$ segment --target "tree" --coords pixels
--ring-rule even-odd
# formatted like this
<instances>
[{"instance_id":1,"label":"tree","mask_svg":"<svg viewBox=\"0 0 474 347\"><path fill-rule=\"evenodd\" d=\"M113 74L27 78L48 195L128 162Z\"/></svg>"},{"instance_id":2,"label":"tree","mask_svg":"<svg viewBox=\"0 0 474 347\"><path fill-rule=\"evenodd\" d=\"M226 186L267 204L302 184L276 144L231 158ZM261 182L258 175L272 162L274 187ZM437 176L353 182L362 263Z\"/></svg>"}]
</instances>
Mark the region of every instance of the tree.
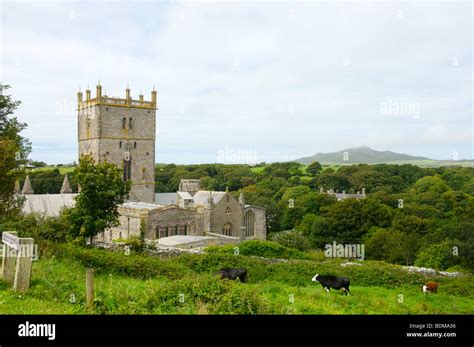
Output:
<instances>
[{"instance_id":1,"label":"tree","mask_svg":"<svg viewBox=\"0 0 474 347\"><path fill-rule=\"evenodd\" d=\"M7 85L0 84L0 219L6 218L18 211L23 200L14 194L15 183L23 171L24 166L27 162L27 158L31 150L31 145L27 138L21 136L20 133L25 129L27 125L18 121L17 117L11 117L16 109L20 105L20 101L14 101L10 95L4 95L4 92L11 87Z\"/></svg>"},{"instance_id":2,"label":"tree","mask_svg":"<svg viewBox=\"0 0 474 347\"><path fill-rule=\"evenodd\" d=\"M419 235L412 233L408 234L400 231L375 227L371 229L365 240L367 255L368 259L378 260L382 260L393 263L397 263L407 265L413 264L416 254L420 248Z\"/></svg>"},{"instance_id":3,"label":"tree","mask_svg":"<svg viewBox=\"0 0 474 347\"><path fill-rule=\"evenodd\" d=\"M313 226L312 235L312 241L313 239L318 247L334 241L345 244L360 243L369 230L371 228L376 226L381 227L390 227L392 219L392 210L387 206L373 199L368 198L363 200L349 199L340 201L322 209L322 216L318 217Z\"/></svg>"},{"instance_id":4,"label":"tree","mask_svg":"<svg viewBox=\"0 0 474 347\"><path fill-rule=\"evenodd\" d=\"M74 208L69 209L64 212L65 218L69 221L70 227L70 235L77 239L82 239L86 237L93 237L108 228L113 227L118 225L118 206L124 202L130 190L131 186L129 181L123 181L121 170L116 166L107 162L95 164L93 160L90 156L85 156L80 159L79 165L75 168L76 179L81 188L81 192L76 198L76 203Z\"/></svg>"},{"instance_id":5,"label":"tree","mask_svg":"<svg viewBox=\"0 0 474 347\"><path fill-rule=\"evenodd\" d=\"M320 163L316 161L314 162L313 162L307 166L306 171L307 172L312 175L316 176L317 175L322 171L322 167Z\"/></svg>"},{"instance_id":6,"label":"tree","mask_svg":"<svg viewBox=\"0 0 474 347\"><path fill-rule=\"evenodd\" d=\"M350 183L346 176L342 175L338 173L332 173L327 169L317 177L317 185L324 188L326 190L332 189L337 190L348 190L350 187Z\"/></svg>"}]
</instances>

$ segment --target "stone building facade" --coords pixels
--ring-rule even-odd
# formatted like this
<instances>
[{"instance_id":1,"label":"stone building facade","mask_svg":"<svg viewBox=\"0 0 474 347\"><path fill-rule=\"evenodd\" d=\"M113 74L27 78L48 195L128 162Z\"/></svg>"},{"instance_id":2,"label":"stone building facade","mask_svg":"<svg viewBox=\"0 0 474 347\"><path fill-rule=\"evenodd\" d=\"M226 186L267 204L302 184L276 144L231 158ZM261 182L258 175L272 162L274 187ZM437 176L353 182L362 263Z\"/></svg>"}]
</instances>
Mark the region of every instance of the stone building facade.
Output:
<instances>
[{"instance_id":1,"label":"stone building facade","mask_svg":"<svg viewBox=\"0 0 474 347\"><path fill-rule=\"evenodd\" d=\"M149 240L156 240L176 236L199 236L223 240L229 243L236 243L248 239L266 239L266 227L265 210L259 207L245 204L245 200L242 194L238 200L228 192L210 191L200 190L200 180L182 180L180 186L183 191L172 193L156 193L156 204L137 202L127 202L119 208L120 215L119 219L120 225L99 235L99 240L108 241L127 238L140 235L140 227L142 223L145 233L145 238Z\"/></svg>"},{"instance_id":2,"label":"stone building facade","mask_svg":"<svg viewBox=\"0 0 474 347\"><path fill-rule=\"evenodd\" d=\"M131 180L132 186L127 202L118 207L119 215L119 225L101 233L96 237L96 241L110 242L139 236L143 229L146 239L152 241L168 240L166 244L185 245L189 247L196 244L237 243L246 239L266 239L265 210L256 206L246 205L242 193L238 200L230 192L209 191L201 190L200 180L193 179L181 180L178 192L154 194L154 185L157 94L154 89L151 93L151 101L145 101L143 95L139 95L138 100L132 98L128 87L124 99L111 97L102 94L102 87L99 83L96 88L96 96L92 99L90 90L86 89L85 96L81 92L77 92L79 157L90 154L96 162L108 162L116 165L123 171L123 180ZM74 206L77 194L73 194L66 175L60 194L51 194L35 195L28 176L22 191L26 198L24 213L38 212L48 215L59 215L62 208ZM173 243L173 237L180 240Z\"/></svg>"}]
</instances>

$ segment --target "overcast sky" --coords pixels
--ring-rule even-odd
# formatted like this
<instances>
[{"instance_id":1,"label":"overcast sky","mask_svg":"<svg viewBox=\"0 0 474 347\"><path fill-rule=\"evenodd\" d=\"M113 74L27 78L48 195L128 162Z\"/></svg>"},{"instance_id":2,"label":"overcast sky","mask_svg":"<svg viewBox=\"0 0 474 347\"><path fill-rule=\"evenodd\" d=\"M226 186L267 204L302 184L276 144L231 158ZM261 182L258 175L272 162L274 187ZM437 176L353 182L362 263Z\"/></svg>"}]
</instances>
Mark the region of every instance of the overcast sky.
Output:
<instances>
[{"instance_id":1,"label":"overcast sky","mask_svg":"<svg viewBox=\"0 0 474 347\"><path fill-rule=\"evenodd\" d=\"M142 90L147 100L154 84L158 92L156 162L179 163L281 161L358 146L366 146L438 159L473 158L474 148L473 141L472 4L459 2L382 3L378 2L314 2L306 3L280 2L251 4L247 2L215 3L164 2L156 4L148 2L44 2L1 3L1 41L0 81L12 85L11 94L23 102L16 115L30 126L25 133L33 143L32 158L50 163L67 163L77 160L77 141L76 92L90 86L93 96L98 79L108 95L124 97L127 83L136 99Z\"/></svg>"}]
</instances>

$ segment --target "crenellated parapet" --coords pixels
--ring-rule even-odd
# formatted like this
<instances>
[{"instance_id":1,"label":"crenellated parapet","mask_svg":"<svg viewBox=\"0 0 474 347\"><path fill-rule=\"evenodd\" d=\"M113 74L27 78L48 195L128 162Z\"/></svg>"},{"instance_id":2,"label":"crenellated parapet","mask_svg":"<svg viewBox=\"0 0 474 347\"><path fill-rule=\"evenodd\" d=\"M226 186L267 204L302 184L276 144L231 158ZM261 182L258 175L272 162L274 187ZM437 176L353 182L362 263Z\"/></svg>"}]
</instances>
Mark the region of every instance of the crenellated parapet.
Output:
<instances>
[{"instance_id":1,"label":"crenellated parapet","mask_svg":"<svg viewBox=\"0 0 474 347\"><path fill-rule=\"evenodd\" d=\"M77 94L77 98L78 110L89 107L99 105L122 107L131 108L138 108L156 110L157 108L157 91L152 89L151 94L151 100L149 101L144 100L144 95L140 94L138 100L131 98L130 88L126 88L126 94L125 98L111 97L102 94L102 87L100 84L96 86L96 97L91 99L91 91L87 88L85 94L85 99L83 98L83 94L80 90Z\"/></svg>"}]
</instances>

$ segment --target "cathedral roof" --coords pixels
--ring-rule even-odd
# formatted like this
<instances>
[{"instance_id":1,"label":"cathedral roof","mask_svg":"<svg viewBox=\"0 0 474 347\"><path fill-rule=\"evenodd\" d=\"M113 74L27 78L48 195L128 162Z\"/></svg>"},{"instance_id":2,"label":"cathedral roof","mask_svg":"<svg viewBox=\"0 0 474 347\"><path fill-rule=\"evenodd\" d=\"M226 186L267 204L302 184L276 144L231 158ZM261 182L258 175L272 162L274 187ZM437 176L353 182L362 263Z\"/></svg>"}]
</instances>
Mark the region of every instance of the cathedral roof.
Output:
<instances>
[{"instance_id":1,"label":"cathedral roof","mask_svg":"<svg viewBox=\"0 0 474 347\"><path fill-rule=\"evenodd\" d=\"M172 205L177 203L177 194L174 192L170 193L155 193L155 203L161 205Z\"/></svg>"},{"instance_id":2,"label":"cathedral roof","mask_svg":"<svg viewBox=\"0 0 474 347\"><path fill-rule=\"evenodd\" d=\"M32 194L23 196L26 198L22 209L22 212L26 214L35 212L49 216L58 216L62 208L67 207L73 207L75 203L74 197L79 194Z\"/></svg>"},{"instance_id":3,"label":"cathedral roof","mask_svg":"<svg viewBox=\"0 0 474 347\"><path fill-rule=\"evenodd\" d=\"M212 191L199 191L197 192L196 192L193 198L195 204L200 205L204 205L207 209L209 206L209 199L212 195L213 201L214 205L215 204L219 203L226 194L226 192Z\"/></svg>"}]
</instances>

